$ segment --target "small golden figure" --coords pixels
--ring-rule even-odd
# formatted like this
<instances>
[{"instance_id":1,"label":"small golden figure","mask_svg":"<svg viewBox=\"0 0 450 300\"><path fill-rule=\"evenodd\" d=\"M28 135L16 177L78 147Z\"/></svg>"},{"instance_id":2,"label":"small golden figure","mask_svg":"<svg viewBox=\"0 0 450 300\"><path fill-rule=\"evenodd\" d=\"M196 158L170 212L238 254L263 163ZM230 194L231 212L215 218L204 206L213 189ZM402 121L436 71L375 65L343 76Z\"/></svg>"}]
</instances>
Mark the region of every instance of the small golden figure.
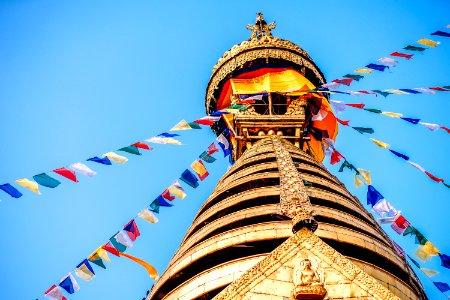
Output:
<instances>
[{"instance_id":1,"label":"small golden figure","mask_svg":"<svg viewBox=\"0 0 450 300\"><path fill-rule=\"evenodd\" d=\"M326 291L323 285L321 278L318 273L317 270L313 270L311 261L309 259L305 259L300 262L299 266L295 266L294 271L293 278L293 282L295 286L293 295L293 299L323 299L326 294Z\"/></svg>"}]
</instances>

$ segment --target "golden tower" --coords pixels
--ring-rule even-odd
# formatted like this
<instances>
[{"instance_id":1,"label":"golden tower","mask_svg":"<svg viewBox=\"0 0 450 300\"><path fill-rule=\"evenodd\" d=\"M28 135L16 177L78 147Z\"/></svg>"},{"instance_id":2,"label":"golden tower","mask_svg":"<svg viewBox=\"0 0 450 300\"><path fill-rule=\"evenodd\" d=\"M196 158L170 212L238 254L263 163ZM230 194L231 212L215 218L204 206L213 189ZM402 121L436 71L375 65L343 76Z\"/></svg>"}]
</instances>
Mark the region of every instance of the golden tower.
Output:
<instances>
[{"instance_id":1,"label":"golden tower","mask_svg":"<svg viewBox=\"0 0 450 300\"><path fill-rule=\"evenodd\" d=\"M311 93L311 89L326 82L324 76L306 52L292 42L273 37L271 31L276 24L266 22L259 12L255 24L246 26L253 32L250 39L234 46L222 56L214 68L206 93L206 108L208 115L230 107L234 113L225 115L212 129L227 138L232 147L233 166L221 179L198 213L166 270L149 294L148 299L264 299L277 300L300 299L427 299L420 282L404 258L395 251L392 242L360 202L348 192L344 185L319 162L323 159L322 139L334 139L337 133L336 121L325 97L316 93Z\"/></svg>"}]
</instances>

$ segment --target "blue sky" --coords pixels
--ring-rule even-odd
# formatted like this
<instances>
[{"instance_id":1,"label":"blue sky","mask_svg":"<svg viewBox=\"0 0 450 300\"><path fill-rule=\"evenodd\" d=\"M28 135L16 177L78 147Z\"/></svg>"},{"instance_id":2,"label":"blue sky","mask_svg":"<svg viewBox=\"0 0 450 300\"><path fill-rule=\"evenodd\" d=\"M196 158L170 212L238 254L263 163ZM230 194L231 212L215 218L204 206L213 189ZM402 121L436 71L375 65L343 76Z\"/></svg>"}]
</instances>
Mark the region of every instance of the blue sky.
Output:
<instances>
[{"instance_id":1,"label":"blue sky","mask_svg":"<svg viewBox=\"0 0 450 300\"><path fill-rule=\"evenodd\" d=\"M0 149L0 182L5 183L51 170L140 141L167 130L181 119L193 120L204 115L204 93L213 65L225 51L251 35L244 25L254 22L255 13L261 10L268 21L277 21L274 35L295 42L307 51L330 81L424 37L450 23L448 1L356 1L285 1L281 4L270 1L183 2L171 1L75 1L0 1L0 131L3 145ZM182 133L183 146L159 146L139 157L127 155L131 160L125 165L104 166L86 163L99 173L93 178L80 178L76 184L55 175L63 183L56 189L41 188L42 195L38 196L21 188L24 196L18 200L0 193L0 234L3 240L0 250L0 262L3 272L0 288L0 299L36 299L132 218L178 177L215 137L209 129ZM353 164L371 171L374 186L444 253L450 254L448 211L450 190L428 179L425 175L371 142L366 135L341 127L336 146ZM142 235L128 252L152 263L162 274L197 211L227 168L227 161L222 158L208 167L211 174L197 190L186 188L188 197L160 213L160 223L153 225L138 221ZM405 153L432 173L450 181L448 154L450 135L444 131L430 132L425 127L350 108L337 117L350 120L353 126L374 127L373 137L391 144L392 149ZM384 73L373 74L353 85L351 89L379 89L441 86L450 84L450 38L434 38L442 42L436 49L430 49L408 61L401 60L398 66ZM153 283L143 268L126 260L113 258L106 270L95 268L97 275L91 282L79 282L81 289L69 299L141 299ZM370 107L402 113L407 116L450 127L450 94L438 93L434 95L392 95L387 98L366 96L360 98L337 95L331 99L349 102L364 102ZM364 203L366 189L355 189L351 172L337 173L338 167L324 163ZM398 236L387 226L385 231L411 255L416 247L412 238ZM450 282L450 271L439 266L439 259L435 258L424 266L441 272L434 280ZM445 299L419 270L419 275L430 299Z\"/></svg>"}]
</instances>

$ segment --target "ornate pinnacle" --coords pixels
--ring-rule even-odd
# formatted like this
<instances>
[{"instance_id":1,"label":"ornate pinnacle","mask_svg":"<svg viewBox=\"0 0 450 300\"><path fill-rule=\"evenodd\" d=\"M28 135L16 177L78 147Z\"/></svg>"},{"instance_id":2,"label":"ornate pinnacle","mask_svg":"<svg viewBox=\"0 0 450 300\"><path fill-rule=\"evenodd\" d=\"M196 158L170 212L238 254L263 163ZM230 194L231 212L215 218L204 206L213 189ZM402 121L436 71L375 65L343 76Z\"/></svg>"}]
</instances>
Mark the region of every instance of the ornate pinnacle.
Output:
<instances>
[{"instance_id":1,"label":"ornate pinnacle","mask_svg":"<svg viewBox=\"0 0 450 300\"><path fill-rule=\"evenodd\" d=\"M276 26L275 22L274 22L267 24L262 13L258 12L256 17L256 21L254 25L250 24L245 27L249 30L253 30L252 31L251 39L255 38L259 39L263 37L264 35L270 37L268 38L273 38L271 31L271 29L275 29L277 27Z\"/></svg>"}]
</instances>

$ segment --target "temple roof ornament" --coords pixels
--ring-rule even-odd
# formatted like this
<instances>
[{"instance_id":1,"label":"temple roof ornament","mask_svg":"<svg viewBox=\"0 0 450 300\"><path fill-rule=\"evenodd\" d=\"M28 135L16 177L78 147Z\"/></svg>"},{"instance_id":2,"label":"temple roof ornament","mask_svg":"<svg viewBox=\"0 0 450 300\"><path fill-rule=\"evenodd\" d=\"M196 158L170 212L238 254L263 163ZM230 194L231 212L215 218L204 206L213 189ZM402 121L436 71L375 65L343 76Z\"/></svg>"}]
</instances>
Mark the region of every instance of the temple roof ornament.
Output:
<instances>
[{"instance_id":1,"label":"temple roof ornament","mask_svg":"<svg viewBox=\"0 0 450 300\"><path fill-rule=\"evenodd\" d=\"M276 27L276 23L274 22L267 24L262 13L258 12L256 16L256 21L254 25L250 24L245 27L249 30L252 30L252 34L250 39L256 38L259 39L263 37L265 33L265 35L271 38L273 37L271 31L271 29L275 29Z\"/></svg>"}]
</instances>

